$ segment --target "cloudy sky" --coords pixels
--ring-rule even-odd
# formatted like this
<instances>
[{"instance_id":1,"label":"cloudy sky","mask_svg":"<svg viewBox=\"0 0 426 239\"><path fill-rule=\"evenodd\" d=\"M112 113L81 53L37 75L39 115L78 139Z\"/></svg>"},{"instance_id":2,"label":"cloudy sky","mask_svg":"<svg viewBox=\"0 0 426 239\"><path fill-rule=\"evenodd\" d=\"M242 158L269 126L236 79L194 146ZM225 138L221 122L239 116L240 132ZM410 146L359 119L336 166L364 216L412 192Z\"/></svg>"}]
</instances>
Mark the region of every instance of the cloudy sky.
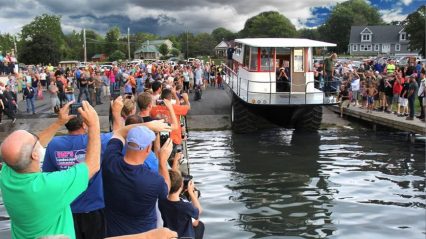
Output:
<instances>
[{"instance_id":1,"label":"cloudy sky","mask_svg":"<svg viewBox=\"0 0 426 239\"><path fill-rule=\"evenodd\" d=\"M16 33L20 31L22 26L32 21L35 16L45 13L62 15L62 28L65 33L84 28L91 29L103 34L112 26L119 26L122 32L126 32L128 27L134 32L148 32L163 35L184 32L186 28L191 32L209 32L218 27L223 27L236 32L242 29L247 19L261 12L273 10L281 12L298 28L318 26L324 22L332 7L336 4L346 0L169 0L165 1L161 0L18 0L0 0L0 32ZM417 9L420 5L424 4L424 0L365 0L370 4L378 8L385 21L402 20L410 13Z\"/></svg>"}]
</instances>

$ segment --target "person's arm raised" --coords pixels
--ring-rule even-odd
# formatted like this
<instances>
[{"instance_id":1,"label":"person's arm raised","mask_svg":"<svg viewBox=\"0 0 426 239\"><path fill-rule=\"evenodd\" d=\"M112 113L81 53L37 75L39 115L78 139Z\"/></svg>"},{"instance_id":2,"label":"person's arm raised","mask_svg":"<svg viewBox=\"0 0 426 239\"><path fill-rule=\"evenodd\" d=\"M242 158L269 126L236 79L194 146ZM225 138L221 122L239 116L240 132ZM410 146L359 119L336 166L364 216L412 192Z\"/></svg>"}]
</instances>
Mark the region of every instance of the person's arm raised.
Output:
<instances>
[{"instance_id":1,"label":"person's arm raised","mask_svg":"<svg viewBox=\"0 0 426 239\"><path fill-rule=\"evenodd\" d=\"M160 150L159 157L159 174L162 175L167 185L168 189L169 192L170 190L171 185L169 173L168 171L167 162L169 158L173 148L173 144L170 138L167 139L167 140L161 148Z\"/></svg>"},{"instance_id":2,"label":"person's arm raised","mask_svg":"<svg viewBox=\"0 0 426 239\"><path fill-rule=\"evenodd\" d=\"M124 143L128 133L131 128L138 126L145 126L157 133L160 132L169 132L171 131L171 127L166 123L164 123L164 120L156 120L148 122L137 124L128 125L124 127L122 127L114 132L113 138L116 138L120 140Z\"/></svg>"},{"instance_id":3,"label":"person's arm raised","mask_svg":"<svg viewBox=\"0 0 426 239\"><path fill-rule=\"evenodd\" d=\"M169 100L165 99L163 101L168 110L169 110L171 119L172 119L171 126L172 130L177 130L180 125L178 122L176 115L174 111L172 103Z\"/></svg>"},{"instance_id":4,"label":"person's arm raised","mask_svg":"<svg viewBox=\"0 0 426 239\"><path fill-rule=\"evenodd\" d=\"M112 130L115 131L123 127L124 125L124 123L121 117L121 112L124 106L123 100L122 96L120 96L115 99L115 100L111 102L111 108L113 120L113 123Z\"/></svg>"},{"instance_id":5,"label":"person's arm raised","mask_svg":"<svg viewBox=\"0 0 426 239\"><path fill-rule=\"evenodd\" d=\"M69 114L69 109L70 105L74 102L70 102L66 104L59 111L57 120L53 123L47 128L40 132L38 135L40 143L43 147L46 147L47 145L52 139L55 135L58 130L63 126L71 119L75 117L76 116L70 115Z\"/></svg>"},{"instance_id":6,"label":"person's arm raised","mask_svg":"<svg viewBox=\"0 0 426 239\"><path fill-rule=\"evenodd\" d=\"M78 112L79 112L84 122L88 127L88 143L86 151L85 162L89 170L89 178L91 178L95 173L99 171L100 167L101 144L100 131L100 125L98 115L94 108L86 101L82 101L82 107L78 108Z\"/></svg>"}]
</instances>

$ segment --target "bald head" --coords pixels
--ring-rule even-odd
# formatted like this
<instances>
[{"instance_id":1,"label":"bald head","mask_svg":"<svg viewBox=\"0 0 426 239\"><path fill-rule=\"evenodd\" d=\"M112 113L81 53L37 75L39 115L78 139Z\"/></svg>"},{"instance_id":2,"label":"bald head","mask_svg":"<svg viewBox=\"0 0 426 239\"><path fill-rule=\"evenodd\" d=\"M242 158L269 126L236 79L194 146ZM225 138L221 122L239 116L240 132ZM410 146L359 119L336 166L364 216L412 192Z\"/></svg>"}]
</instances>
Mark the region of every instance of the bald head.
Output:
<instances>
[{"instance_id":1,"label":"bald head","mask_svg":"<svg viewBox=\"0 0 426 239\"><path fill-rule=\"evenodd\" d=\"M7 165L13 169L18 172L22 172L26 170L30 165L32 160L31 161L33 150L33 146L37 139L32 135L26 131L22 130L18 130L9 135L3 142L1 146L1 153L3 160Z\"/></svg>"}]
</instances>

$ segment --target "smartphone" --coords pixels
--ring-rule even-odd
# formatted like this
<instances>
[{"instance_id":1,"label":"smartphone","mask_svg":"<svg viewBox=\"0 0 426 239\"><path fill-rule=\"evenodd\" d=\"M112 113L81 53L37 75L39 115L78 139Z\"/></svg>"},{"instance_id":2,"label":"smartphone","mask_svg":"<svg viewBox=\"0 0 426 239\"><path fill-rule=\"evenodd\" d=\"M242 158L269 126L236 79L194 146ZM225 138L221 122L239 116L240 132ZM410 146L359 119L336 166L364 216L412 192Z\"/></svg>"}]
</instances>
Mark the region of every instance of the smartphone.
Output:
<instances>
[{"instance_id":1,"label":"smartphone","mask_svg":"<svg viewBox=\"0 0 426 239\"><path fill-rule=\"evenodd\" d=\"M160 132L160 147L162 147L170 136L170 133L168 132Z\"/></svg>"},{"instance_id":2,"label":"smartphone","mask_svg":"<svg viewBox=\"0 0 426 239\"><path fill-rule=\"evenodd\" d=\"M82 104L80 103L74 103L70 105L70 108L69 115L79 115L78 108L82 107Z\"/></svg>"}]
</instances>

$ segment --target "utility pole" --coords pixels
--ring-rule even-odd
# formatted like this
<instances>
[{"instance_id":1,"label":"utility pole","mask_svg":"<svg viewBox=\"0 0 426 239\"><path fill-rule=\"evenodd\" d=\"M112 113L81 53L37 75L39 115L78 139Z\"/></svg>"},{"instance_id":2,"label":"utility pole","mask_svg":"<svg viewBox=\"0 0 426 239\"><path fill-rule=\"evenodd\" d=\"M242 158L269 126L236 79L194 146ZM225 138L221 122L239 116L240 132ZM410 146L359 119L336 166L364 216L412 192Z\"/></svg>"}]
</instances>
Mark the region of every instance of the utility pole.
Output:
<instances>
[{"instance_id":1,"label":"utility pole","mask_svg":"<svg viewBox=\"0 0 426 239\"><path fill-rule=\"evenodd\" d=\"M188 59L188 27L185 29L187 30L186 33L186 59Z\"/></svg>"},{"instance_id":2,"label":"utility pole","mask_svg":"<svg viewBox=\"0 0 426 239\"><path fill-rule=\"evenodd\" d=\"M87 52L86 37L86 31L87 30L83 29L83 34L84 46L83 44L84 50L84 61L86 65L87 62Z\"/></svg>"},{"instance_id":3,"label":"utility pole","mask_svg":"<svg viewBox=\"0 0 426 239\"><path fill-rule=\"evenodd\" d=\"M14 44L14 52L15 58L18 58L17 46L16 41L16 36L13 36Z\"/></svg>"},{"instance_id":4,"label":"utility pole","mask_svg":"<svg viewBox=\"0 0 426 239\"><path fill-rule=\"evenodd\" d=\"M128 59L131 60L130 47L130 29L128 26L128 35L127 33L128 37Z\"/></svg>"}]
</instances>

